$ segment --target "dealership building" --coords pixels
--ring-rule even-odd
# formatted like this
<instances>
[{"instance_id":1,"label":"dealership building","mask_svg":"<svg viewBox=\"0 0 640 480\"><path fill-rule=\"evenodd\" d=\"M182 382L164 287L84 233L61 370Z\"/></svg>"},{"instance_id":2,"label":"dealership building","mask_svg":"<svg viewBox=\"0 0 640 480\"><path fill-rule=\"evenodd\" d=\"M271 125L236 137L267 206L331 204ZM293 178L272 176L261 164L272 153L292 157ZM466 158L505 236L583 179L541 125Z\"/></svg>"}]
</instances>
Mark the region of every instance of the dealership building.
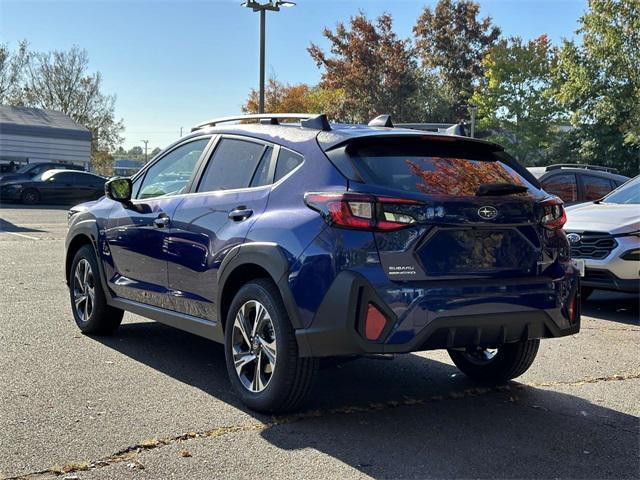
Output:
<instances>
[{"instance_id":1,"label":"dealership building","mask_svg":"<svg viewBox=\"0 0 640 480\"><path fill-rule=\"evenodd\" d=\"M75 122L68 116L60 112L35 108L4 106L0 105L0 163L6 164L13 162L17 168L26 164L49 162L80 165L90 171L90 159L92 135L90 130Z\"/></svg>"}]
</instances>

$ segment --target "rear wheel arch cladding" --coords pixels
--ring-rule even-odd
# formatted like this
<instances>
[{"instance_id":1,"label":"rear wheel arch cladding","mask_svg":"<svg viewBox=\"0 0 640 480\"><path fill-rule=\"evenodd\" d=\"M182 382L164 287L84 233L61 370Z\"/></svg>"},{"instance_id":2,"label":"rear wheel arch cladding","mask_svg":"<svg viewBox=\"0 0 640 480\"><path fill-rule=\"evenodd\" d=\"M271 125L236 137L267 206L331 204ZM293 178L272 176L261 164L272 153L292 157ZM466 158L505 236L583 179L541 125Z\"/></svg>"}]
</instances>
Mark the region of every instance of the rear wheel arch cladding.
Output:
<instances>
[{"instance_id":1,"label":"rear wheel arch cladding","mask_svg":"<svg viewBox=\"0 0 640 480\"><path fill-rule=\"evenodd\" d=\"M229 260L225 258L218 274L218 293L217 298L219 319L224 327L229 307L232 301L231 295L235 295L234 291L227 289L229 280L233 281L235 272L242 272L244 268L255 273L245 281L240 282L239 287L254 278L269 278L275 284L279 291L292 325L294 329L302 328L298 317L296 304L290 291L287 279L287 274L289 270L289 262L280 247L276 244L255 242L241 245Z\"/></svg>"}]
</instances>

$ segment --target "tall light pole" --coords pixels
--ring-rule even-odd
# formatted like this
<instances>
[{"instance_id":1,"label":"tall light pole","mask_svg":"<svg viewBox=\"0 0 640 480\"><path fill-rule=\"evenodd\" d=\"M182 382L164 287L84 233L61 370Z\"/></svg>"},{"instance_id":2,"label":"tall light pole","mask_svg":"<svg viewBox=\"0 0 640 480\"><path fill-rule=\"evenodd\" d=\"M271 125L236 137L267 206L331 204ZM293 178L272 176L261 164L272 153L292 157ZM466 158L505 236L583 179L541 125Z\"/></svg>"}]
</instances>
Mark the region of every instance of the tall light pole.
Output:
<instances>
[{"instance_id":1,"label":"tall light pole","mask_svg":"<svg viewBox=\"0 0 640 480\"><path fill-rule=\"evenodd\" d=\"M147 155L147 151L148 145L149 140L141 140L142 143L144 143L145 147L144 153L145 157L145 163L146 163L148 159Z\"/></svg>"},{"instance_id":2,"label":"tall light pole","mask_svg":"<svg viewBox=\"0 0 640 480\"><path fill-rule=\"evenodd\" d=\"M295 6L295 3L290 1L275 0L271 0L266 3L261 3L255 0L248 0L240 4L244 7L250 8L255 12L260 12L260 73L259 102L259 113L264 113L265 99L265 29L266 11L272 11L276 12L280 11L280 7L290 7Z\"/></svg>"}]
</instances>

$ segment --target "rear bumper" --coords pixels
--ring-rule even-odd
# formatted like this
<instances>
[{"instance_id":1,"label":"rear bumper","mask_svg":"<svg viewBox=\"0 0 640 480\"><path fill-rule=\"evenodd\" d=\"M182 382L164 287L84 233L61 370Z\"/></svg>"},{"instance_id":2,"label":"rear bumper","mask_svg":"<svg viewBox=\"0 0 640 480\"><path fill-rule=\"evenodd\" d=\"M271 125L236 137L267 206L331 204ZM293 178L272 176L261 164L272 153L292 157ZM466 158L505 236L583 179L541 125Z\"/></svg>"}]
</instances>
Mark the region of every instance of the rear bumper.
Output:
<instances>
[{"instance_id":1,"label":"rear bumper","mask_svg":"<svg viewBox=\"0 0 640 480\"><path fill-rule=\"evenodd\" d=\"M596 269L586 268L585 275L581 280L582 287L583 286L599 289L636 293L640 291L640 279L624 279L618 278L615 274L608 270L602 269Z\"/></svg>"},{"instance_id":2,"label":"rear bumper","mask_svg":"<svg viewBox=\"0 0 640 480\"><path fill-rule=\"evenodd\" d=\"M373 287L362 274L344 270L336 278L316 313L310 327L296 331L300 355L316 357L381 353L406 353L415 351L472 346L489 346L529 339L559 337L578 333L580 326L579 280L577 273L569 269L562 278L554 279L533 278L504 281L493 284L470 282L444 285L396 283ZM379 340L367 341L362 334L368 303L374 304L389 320ZM568 303L576 297L576 312L574 322L568 319Z\"/></svg>"}]
</instances>

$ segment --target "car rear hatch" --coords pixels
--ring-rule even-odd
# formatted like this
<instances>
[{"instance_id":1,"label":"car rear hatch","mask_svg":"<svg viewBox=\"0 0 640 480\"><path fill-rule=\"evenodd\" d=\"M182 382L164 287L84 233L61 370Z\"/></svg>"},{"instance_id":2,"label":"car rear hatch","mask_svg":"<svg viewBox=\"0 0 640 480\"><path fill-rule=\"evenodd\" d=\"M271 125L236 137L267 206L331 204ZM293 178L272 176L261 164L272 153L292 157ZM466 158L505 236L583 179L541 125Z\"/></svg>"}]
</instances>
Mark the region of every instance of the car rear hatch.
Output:
<instances>
[{"instance_id":1,"label":"car rear hatch","mask_svg":"<svg viewBox=\"0 0 640 480\"><path fill-rule=\"evenodd\" d=\"M372 215L379 219L372 228L383 268L389 278L397 281L521 277L536 275L553 260L554 252L544 252L550 232L542 220L549 207L543 203L547 195L537 187L537 182L523 168L492 144L451 137L426 136L402 137L372 137L356 139L327 152L328 157L349 177L350 210L356 217L369 214L360 207L359 195L371 204Z\"/></svg>"}]
</instances>

